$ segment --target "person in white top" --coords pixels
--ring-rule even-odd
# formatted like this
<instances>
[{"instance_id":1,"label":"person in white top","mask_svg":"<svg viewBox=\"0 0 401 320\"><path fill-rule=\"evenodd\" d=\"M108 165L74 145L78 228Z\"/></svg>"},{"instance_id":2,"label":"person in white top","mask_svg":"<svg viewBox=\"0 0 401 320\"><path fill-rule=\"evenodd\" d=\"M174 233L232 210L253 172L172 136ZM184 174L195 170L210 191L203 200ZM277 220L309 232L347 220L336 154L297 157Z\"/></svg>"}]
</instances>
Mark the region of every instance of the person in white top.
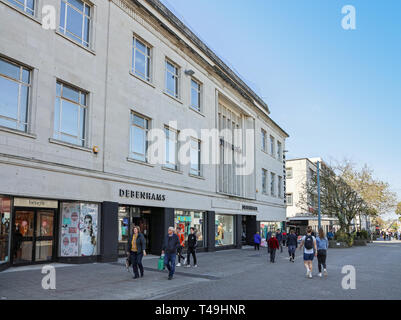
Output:
<instances>
[{"instance_id":1,"label":"person in white top","mask_svg":"<svg viewBox=\"0 0 401 320\"><path fill-rule=\"evenodd\" d=\"M300 249L304 247L304 264L306 268L307 271L306 276L310 278L312 278L313 258L318 255L317 254L316 238L312 235L312 227L308 226L306 235L302 237L302 241L300 247Z\"/></svg>"}]
</instances>

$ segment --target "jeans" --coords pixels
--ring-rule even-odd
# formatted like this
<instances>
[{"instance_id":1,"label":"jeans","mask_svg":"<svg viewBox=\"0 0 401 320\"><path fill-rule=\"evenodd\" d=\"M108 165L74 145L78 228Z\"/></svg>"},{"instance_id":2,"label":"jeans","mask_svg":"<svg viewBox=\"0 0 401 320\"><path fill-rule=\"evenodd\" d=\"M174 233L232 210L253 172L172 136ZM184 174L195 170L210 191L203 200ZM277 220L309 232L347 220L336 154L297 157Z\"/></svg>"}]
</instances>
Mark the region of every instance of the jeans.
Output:
<instances>
[{"instance_id":1,"label":"jeans","mask_svg":"<svg viewBox=\"0 0 401 320\"><path fill-rule=\"evenodd\" d=\"M175 269L176 253L165 253L164 262L165 265L169 271L169 277L171 277L174 275Z\"/></svg>"},{"instance_id":2,"label":"jeans","mask_svg":"<svg viewBox=\"0 0 401 320\"><path fill-rule=\"evenodd\" d=\"M142 277L144 273L144 269L142 264L143 252L140 253L134 252L131 251L130 256L134 274L135 277L139 277L138 268L138 266L141 274Z\"/></svg>"},{"instance_id":3,"label":"jeans","mask_svg":"<svg viewBox=\"0 0 401 320\"><path fill-rule=\"evenodd\" d=\"M187 264L190 265L190 255L192 254L193 259L194 261L194 265L197 265L196 250L195 248L188 248L187 253Z\"/></svg>"},{"instance_id":4,"label":"jeans","mask_svg":"<svg viewBox=\"0 0 401 320\"><path fill-rule=\"evenodd\" d=\"M260 244L259 243L255 243L254 246L255 250L259 250Z\"/></svg>"},{"instance_id":5,"label":"jeans","mask_svg":"<svg viewBox=\"0 0 401 320\"><path fill-rule=\"evenodd\" d=\"M317 257L318 259L318 265L319 273L321 273L321 268L323 264L323 268L326 269L326 264L327 250L321 249L319 250L318 251Z\"/></svg>"},{"instance_id":6,"label":"jeans","mask_svg":"<svg viewBox=\"0 0 401 320\"><path fill-rule=\"evenodd\" d=\"M276 253L276 249L274 248L275 249L270 248L269 250L270 254L270 262L273 262L273 264L275 259Z\"/></svg>"},{"instance_id":7,"label":"jeans","mask_svg":"<svg viewBox=\"0 0 401 320\"><path fill-rule=\"evenodd\" d=\"M177 249L178 259L178 263L181 263L181 259L185 260L185 258L182 253L183 249L183 247L181 246Z\"/></svg>"},{"instance_id":8,"label":"jeans","mask_svg":"<svg viewBox=\"0 0 401 320\"><path fill-rule=\"evenodd\" d=\"M294 245L289 245L288 248L288 252L290 257L295 258L295 256L296 246Z\"/></svg>"}]
</instances>

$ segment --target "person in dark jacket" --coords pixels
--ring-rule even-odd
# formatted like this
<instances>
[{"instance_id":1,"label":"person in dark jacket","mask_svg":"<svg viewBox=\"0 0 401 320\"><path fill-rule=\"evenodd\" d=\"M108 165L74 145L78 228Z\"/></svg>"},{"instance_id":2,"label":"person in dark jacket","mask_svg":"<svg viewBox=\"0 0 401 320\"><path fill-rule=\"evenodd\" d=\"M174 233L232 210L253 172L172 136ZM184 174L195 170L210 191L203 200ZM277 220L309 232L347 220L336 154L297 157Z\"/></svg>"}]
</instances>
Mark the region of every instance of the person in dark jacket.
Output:
<instances>
[{"instance_id":1,"label":"person in dark jacket","mask_svg":"<svg viewBox=\"0 0 401 320\"><path fill-rule=\"evenodd\" d=\"M144 269L142 264L142 260L143 256L146 256L146 244L144 236L140 231L140 226L133 226L133 234L129 243L129 253L126 255L130 254L130 260L133 268L134 276L133 278L135 279L139 278L138 268L139 266L140 276L143 277L144 273Z\"/></svg>"},{"instance_id":2,"label":"person in dark jacket","mask_svg":"<svg viewBox=\"0 0 401 320\"><path fill-rule=\"evenodd\" d=\"M175 263L177 250L180 246L180 242L178 237L174 232L174 227L169 227L168 231L168 235L165 237L162 248L162 254L164 254L164 263L167 268L169 272L168 280L172 280L175 270Z\"/></svg>"},{"instance_id":3,"label":"person in dark jacket","mask_svg":"<svg viewBox=\"0 0 401 320\"><path fill-rule=\"evenodd\" d=\"M290 233L287 238L287 243L288 251L290 258L289 262L295 262L295 252L298 244L297 237L294 230L292 229L290 232Z\"/></svg>"},{"instance_id":4,"label":"person in dark jacket","mask_svg":"<svg viewBox=\"0 0 401 320\"><path fill-rule=\"evenodd\" d=\"M192 253L192 255L194 262L194 267L197 267L196 246L197 248L197 238L195 233L195 229L196 228L192 227L190 229L190 234L188 235L187 242L188 247L187 252L187 260L186 258L187 263L186 267L190 267L190 256Z\"/></svg>"},{"instance_id":5,"label":"person in dark jacket","mask_svg":"<svg viewBox=\"0 0 401 320\"><path fill-rule=\"evenodd\" d=\"M280 250L280 252L283 252L282 242L283 238L283 236L280 229L277 229L276 236L277 241L278 239Z\"/></svg>"},{"instance_id":6,"label":"person in dark jacket","mask_svg":"<svg viewBox=\"0 0 401 320\"><path fill-rule=\"evenodd\" d=\"M276 250L280 247L279 242L274 233L273 233L271 237L268 241L268 251L270 254L270 262L272 263L276 262L273 260L275 260Z\"/></svg>"},{"instance_id":7,"label":"person in dark jacket","mask_svg":"<svg viewBox=\"0 0 401 320\"><path fill-rule=\"evenodd\" d=\"M257 233L254 236L254 244L255 250L257 249L259 251L261 240L261 238L259 232L255 232Z\"/></svg>"}]
</instances>

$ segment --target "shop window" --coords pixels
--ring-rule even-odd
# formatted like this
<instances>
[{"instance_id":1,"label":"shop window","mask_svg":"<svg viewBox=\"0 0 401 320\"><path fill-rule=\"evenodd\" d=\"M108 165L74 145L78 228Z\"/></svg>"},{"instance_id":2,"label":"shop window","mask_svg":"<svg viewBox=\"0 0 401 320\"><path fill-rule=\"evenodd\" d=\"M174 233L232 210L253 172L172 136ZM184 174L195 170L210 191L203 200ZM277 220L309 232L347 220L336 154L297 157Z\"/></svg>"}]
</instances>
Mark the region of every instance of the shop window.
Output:
<instances>
[{"instance_id":1,"label":"shop window","mask_svg":"<svg viewBox=\"0 0 401 320\"><path fill-rule=\"evenodd\" d=\"M60 254L62 257L85 256L90 256L97 255L98 249L98 229L99 225L98 220L99 207L97 204L79 203L73 202L75 203L62 203L61 210L61 239L60 237L61 247Z\"/></svg>"},{"instance_id":2,"label":"shop window","mask_svg":"<svg viewBox=\"0 0 401 320\"><path fill-rule=\"evenodd\" d=\"M185 241L187 241L188 236L190 233L190 229L191 227L195 228L195 234L197 238L198 242L198 247L204 247L205 243L205 213L200 211L175 210L175 225L176 231L179 226L184 232Z\"/></svg>"},{"instance_id":3,"label":"shop window","mask_svg":"<svg viewBox=\"0 0 401 320\"><path fill-rule=\"evenodd\" d=\"M234 244L234 216L230 215L222 215L216 214L215 217L215 246L219 246L232 245Z\"/></svg>"},{"instance_id":4,"label":"shop window","mask_svg":"<svg viewBox=\"0 0 401 320\"><path fill-rule=\"evenodd\" d=\"M9 238L10 234L11 216L11 198L7 197L0 196L0 264L4 263L9 261Z\"/></svg>"}]
</instances>

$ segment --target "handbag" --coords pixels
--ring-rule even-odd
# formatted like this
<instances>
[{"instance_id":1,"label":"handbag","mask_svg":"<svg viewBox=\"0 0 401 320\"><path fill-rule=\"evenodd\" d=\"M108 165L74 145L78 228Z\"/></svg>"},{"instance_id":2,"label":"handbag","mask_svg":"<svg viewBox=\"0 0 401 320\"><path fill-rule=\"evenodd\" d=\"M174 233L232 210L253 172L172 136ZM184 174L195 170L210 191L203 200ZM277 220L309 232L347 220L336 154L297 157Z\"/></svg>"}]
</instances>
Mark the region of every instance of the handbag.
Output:
<instances>
[{"instance_id":1,"label":"handbag","mask_svg":"<svg viewBox=\"0 0 401 320\"><path fill-rule=\"evenodd\" d=\"M157 269L160 271L164 269L164 256L160 256L160 259L159 257L158 262Z\"/></svg>"}]
</instances>

